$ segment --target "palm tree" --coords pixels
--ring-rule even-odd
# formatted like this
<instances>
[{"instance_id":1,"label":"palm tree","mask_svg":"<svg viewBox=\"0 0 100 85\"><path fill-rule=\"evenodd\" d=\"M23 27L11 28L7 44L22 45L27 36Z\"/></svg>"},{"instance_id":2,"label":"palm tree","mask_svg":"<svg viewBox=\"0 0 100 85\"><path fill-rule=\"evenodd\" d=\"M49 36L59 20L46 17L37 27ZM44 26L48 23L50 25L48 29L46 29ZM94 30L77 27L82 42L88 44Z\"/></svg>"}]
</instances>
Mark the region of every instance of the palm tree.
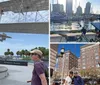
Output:
<instances>
[{"instance_id":1,"label":"palm tree","mask_svg":"<svg viewBox=\"0 0 100 85\"><path fill-rule=\"evenodd\" d=\"M8 52L4 52L4 55L7 56L8 54Z\"/></svg>"},{"instance_id":2,"label":"palm tree","mask_svg":"<svg viewBox=\"0 0 100 85\"><path fill-rule=\"evenodd\" d=\"M14 54L12 51L10 52L11 58L12 58Z\"/></svg>"},{"instance_id":3,"label":"palm tree","mask_svg":"<svg viewBox=\"0 0 100 85\"><path fill-rule=\"evenodd\" d=\"M11 49L7 49L7 52L4 52L4 55L7 56L8 60L10 57L11 59L14 54L12 51L9 50ZM8 55L9 55L9 56L8 57Z\"/></svg>"},{"instance_id":4,"label":"palm tree","mask_svg":"<svg viewBox=\"0 0 100 85\"><path fill-rule=\"evenodd\" d=\"M7 52L10 52L10 49L8 47Z\"/></svg>"},{"instance_id":5,"label":"palm tree","mask_svg":"<svg viewBox=\"0 0 100 85\"><path fill-rule=\"evenodd\" d=\"M20 51L18 51L16 52L17 56L20 55Z\"/></svg>"},{"instance_id":6,"label":"palm tree","mask_svg":"<svg viewBox=\"0 0 100 85\"><path fill-rule=\"evenodd\" d=\"M25 50L25 52L26 58L29 54L29 51L27 50Z\"/></svg>"},{"instance_id":7,"label":"palm tree","mask_svg":"<svg viewBox=\"0 0 100 85\"><path fill-rule=\"evenodd\" d=\"M21 52L22 57L24 57L25 53L24 49L23 51L22 49Z\"/></svg>"},{"instance_id":8,"label":"palm tree","mask_svg":"<svg viewBox=\"0 0 100 85\"><path fill-rule=\"evenodd\" d=\"M7 54L10 55L10 49L8 48L7 50Z\"/></svg>"},{"instance_id":9,"label":"palm tree","mask_svg":"<svg viewBox=\"0 0 100 85\"><path fill-rule=\"evenodd\" d=\"M14 54L11 50L10 55L12 55L13 57Z\"/></svg>"}]
</instances>

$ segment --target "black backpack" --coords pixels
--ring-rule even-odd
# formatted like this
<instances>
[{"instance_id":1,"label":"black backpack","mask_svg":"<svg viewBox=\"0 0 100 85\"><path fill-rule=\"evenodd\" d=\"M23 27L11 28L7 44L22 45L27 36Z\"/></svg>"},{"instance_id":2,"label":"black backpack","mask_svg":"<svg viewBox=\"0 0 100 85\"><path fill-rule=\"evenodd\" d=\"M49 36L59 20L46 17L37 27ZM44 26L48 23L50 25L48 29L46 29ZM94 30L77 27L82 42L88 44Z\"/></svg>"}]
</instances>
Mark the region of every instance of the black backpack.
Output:
<instances>
[{"instance_id":1,"label":"black backpack","mask_svg":"<svg viewBox=\"0 0 100 85\"><path fill-rule=\"evenodd\" d=\"M49 85L49 70L47 66L43 63L45 76L46 76L47 84Z\"/></svg>"}]
</instances>

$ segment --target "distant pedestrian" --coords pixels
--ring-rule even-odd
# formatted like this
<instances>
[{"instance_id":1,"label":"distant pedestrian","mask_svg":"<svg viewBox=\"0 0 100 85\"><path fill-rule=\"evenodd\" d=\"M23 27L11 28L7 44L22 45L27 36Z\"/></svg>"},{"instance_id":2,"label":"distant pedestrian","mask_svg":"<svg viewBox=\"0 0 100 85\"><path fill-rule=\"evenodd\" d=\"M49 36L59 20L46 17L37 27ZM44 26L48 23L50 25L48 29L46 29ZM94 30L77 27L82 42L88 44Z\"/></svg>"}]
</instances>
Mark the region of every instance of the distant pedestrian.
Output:
<instances>
[{"instance_id":1,"label":"distant pedestrian","mask_svg":"<svg viewBox=\"0 0 100 85\"><path fill-rule=\"evenodd\" d=\"M86 35L86 30L83 26L81 30L82 34L82 35Z\"/></svg>"},{"instance_id":2,"label":"distant pedestrian","mask_svg":"<svg viewBox=\"0 0 100 85\"><path fill-rule=\"evenodd\" d=\"M100 30L99 29L95 29L96 35L99 39L100 37Z\"/></svg>"}]
</instances>

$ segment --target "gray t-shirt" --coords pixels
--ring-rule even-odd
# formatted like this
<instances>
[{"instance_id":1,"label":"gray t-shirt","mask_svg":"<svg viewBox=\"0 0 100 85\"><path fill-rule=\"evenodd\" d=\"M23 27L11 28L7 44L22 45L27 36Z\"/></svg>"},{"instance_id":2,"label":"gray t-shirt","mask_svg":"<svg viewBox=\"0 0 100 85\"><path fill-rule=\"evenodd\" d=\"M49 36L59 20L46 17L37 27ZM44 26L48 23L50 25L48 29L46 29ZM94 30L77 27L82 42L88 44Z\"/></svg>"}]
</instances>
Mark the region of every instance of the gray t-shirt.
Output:
<instances>
[{"instance_id":1,"label":"gray t-shirt","mask_svg":"<svg viewBox=\"0 0 100 85\"><path fill-rule=\"evenodd\" d=\"M40 62L35 62L34 65L34 69L32 73L32 80L31 85L42 85L41 81L39 77L39 75L45 73L43 62L44 61L38 61Z\"/></svg>"}]
</instances>

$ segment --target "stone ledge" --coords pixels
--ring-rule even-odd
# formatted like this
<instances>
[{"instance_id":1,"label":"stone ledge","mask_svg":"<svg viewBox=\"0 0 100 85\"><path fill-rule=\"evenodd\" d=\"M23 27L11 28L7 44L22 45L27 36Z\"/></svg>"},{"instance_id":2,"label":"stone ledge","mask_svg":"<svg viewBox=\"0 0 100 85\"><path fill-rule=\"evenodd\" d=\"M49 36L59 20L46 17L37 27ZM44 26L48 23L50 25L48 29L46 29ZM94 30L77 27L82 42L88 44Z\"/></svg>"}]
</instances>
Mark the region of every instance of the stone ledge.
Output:
<instances>
[{"instance_id":1,"label":"stone ledge","mask_svg":"<svg viewBox=\"0 0 100 85\"><path fill-rule=\"evenodd\" d=\"M0 66L0 79L4 78L8 76L8 68L4 67L5 66Z\"/></svg>"}]
</instances>

